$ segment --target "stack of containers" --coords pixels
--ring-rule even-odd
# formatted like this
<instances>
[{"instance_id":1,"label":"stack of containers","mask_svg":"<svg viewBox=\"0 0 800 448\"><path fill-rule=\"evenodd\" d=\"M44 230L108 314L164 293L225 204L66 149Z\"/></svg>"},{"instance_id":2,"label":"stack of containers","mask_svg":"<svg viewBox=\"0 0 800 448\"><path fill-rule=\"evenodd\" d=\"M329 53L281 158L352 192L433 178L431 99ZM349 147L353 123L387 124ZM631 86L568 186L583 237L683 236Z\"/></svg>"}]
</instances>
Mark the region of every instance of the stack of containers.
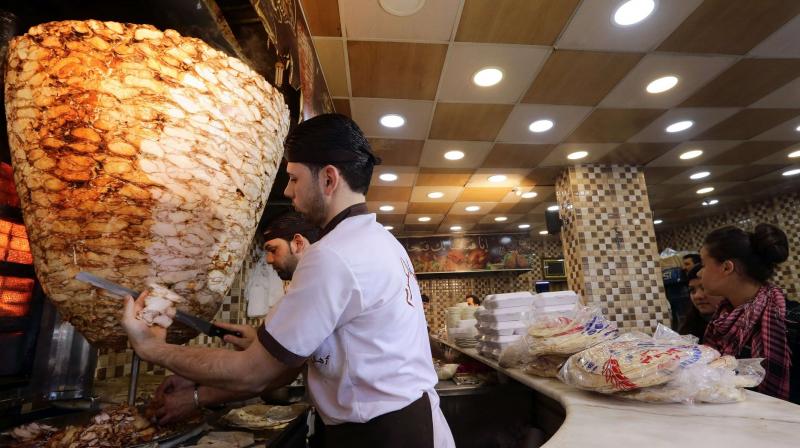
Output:
<instances>
[{"instance_id":1,"label":"stack of containers","mask_svg":"<svg viewBox=\"0 0 800 448\"><path fill-rule=\"evenodd\" d=\"M503 350L521 338L525 333L528 322L531 318L532 306L534 295L527 291L487 295L483 302L484 309L479 309L475 314L477 322L476 327L480 335L477 347L478 351L485 356L497 359Z\"/></svg>"},{"instance_id":2,"label":"stack of containers","mask_svg":"<svg viewBox=\"0 0 800 448\"><path fill-rule=\"evenodd\" d=\"M466 303L460 303L455 306L448 308L446 324L447 328L448 340L461 347L468 348L477 346L477 341L478 333L476 329L476 321L474 315L476 309L468 306Z\"/></svg>"},{"instance_id":3,"label":"stack of containers","mask_svg":"<svg viewBox=\"0 0 800 448\"><path fill-rule=\"evenodd\" d=\"M540 293L535 295L532 302L533 312L537 315L553 313L554 314L571 312L579 301L578 295L573 291L567 290L565 291L560 291Z\"/></svg>"}]
</instances>

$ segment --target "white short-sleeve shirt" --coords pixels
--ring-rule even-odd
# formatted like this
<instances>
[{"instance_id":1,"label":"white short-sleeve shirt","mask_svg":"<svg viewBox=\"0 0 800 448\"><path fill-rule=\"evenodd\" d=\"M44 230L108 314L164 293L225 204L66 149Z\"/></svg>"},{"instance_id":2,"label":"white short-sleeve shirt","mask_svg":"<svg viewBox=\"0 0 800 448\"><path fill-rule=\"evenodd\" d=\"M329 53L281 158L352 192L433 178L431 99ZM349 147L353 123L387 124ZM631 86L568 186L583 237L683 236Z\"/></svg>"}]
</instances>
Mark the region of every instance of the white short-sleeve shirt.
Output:
<instances>
[{"instance_id":1,"label":"white short-sleeve shirt","mask_svg":"<svg viewBox=\"0 0 800 448\"><path fill-rule=\"evenodd\" d=\"M450 432L438 405L439 400L434 390L437 380L432 358L420 293L408 255L398 241L376 221L374 213L347 217L319 241L309 247L298 265L287 293L272 309L259 333L259 339L271 354L284 363L294 366L309 362L307 388L325 424L364 422L381 415L404 408L428 392L431 401L436 447L454 447Z\"/></svg>"}]
</instances>

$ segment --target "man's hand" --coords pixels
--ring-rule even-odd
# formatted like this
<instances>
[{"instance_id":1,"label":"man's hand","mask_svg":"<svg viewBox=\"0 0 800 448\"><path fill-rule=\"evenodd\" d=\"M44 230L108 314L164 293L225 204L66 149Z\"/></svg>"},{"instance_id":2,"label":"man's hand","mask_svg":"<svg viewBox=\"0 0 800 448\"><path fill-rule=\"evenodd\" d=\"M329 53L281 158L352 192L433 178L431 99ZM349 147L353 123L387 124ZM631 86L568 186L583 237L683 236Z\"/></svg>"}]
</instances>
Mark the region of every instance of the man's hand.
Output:
<instances>
[{"instance_id":1,"label":"man's hand","mask_svg":"<svg viewBox=\"0 0 800 448\"><path fill-rule=\"evenodd\" d=\"M166 329L158 325L149 326L143 321L136 318L137 314L144 308L146 298L149 292L145 291L135 300L129 296L125 298L124 310L121 324L128 335L132 347L141 358L147 361L153 361L149 357L149 349L160 344L166 343Z\"/></svg>"},{"instance_id":2,"label":"man's hand","mask_svg":"<svg viewBox=\"0 0 800 448\"><path fill-rule=\"evenodd\" d=\"M194 404L194 387L195 383L177 375L173 375L166 378L158 388L153 399L155 403L155 416L161 425L167 424L187 419L201 410Z\"/></svg>"},{"instance_id":3,"label":"man's hand","mask_svg":"<svg viewBox=\"0 0 800 448\"><path fill-rule=\"evenodd\" d=\"M238 331L242 334L241 338L231 335L225 335L223 340L233 345L236 350L241 351L247 349L257 336L256 331L253 327L245 325L240 325L222 322L214 322L214 324L224 329L234 331Z\"/></svg>"},{"instance_id":4,"label":"man's hand","mask_svg":"<svg viewBox=\"0 0 800 448\"><path fill-rule=\"evenodd\" d=\"M196 383L178 375L170 375L160 384L155 393L155 398L159 399L168 394L170 394L181 389L191 389L193 390Z\"/></svg>"}]
</instances>

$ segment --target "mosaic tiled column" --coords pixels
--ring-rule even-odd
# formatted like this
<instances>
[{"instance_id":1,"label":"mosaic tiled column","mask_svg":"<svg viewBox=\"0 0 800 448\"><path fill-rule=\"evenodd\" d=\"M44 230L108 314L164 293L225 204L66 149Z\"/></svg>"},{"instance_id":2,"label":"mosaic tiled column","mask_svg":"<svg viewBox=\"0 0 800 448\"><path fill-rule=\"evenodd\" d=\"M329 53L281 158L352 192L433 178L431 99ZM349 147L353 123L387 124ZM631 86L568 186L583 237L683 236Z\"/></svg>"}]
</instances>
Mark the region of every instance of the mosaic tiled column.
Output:
<instances>
[{"instance_id":1,"label":"mosaic tiled column","mask_svg":"<svg viewBox=\"0 0 800 448\"><path fill-rule=\"evenodd\" d=\"M556 190L563 226L561 235L565 259L565 266L570 288L578 293L586 304L599 306L606 315L624 329L636 329L651 333L659 323L669 324L669 308L658 263L657 245L643 172L638 167L613 165L609 166L590 165L570 167L563 172L557 181Z\"/></svg>"}]
</instances>

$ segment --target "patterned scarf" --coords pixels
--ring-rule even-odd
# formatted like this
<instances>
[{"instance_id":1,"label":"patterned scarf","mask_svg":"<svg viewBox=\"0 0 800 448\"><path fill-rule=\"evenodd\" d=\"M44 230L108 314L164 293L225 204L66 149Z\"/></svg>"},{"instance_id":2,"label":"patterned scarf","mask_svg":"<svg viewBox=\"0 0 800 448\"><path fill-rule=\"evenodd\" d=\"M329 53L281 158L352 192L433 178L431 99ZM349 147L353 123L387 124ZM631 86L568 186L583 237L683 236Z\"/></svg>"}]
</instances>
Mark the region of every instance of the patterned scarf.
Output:
<instances>
[{"instance_id":1,"label":"patterned scarf","mask_svg":"<svg viewBox=\"0 0 800 448\"><path fill-rule=\"evenodd\" d=\"M764 358L763 364L766 371L766 379L756 388L760 393L783 399L788 399L791 362L791 355L787 341L787 332L785 322L785 297L780 288L772 285L765 285L759 289L753 300L735 308L727 299L722 301L706 330L704 343L718 350L724 355L739 356L745 346L750 345L752 358Z\"/></svg>"}]
</instances>

